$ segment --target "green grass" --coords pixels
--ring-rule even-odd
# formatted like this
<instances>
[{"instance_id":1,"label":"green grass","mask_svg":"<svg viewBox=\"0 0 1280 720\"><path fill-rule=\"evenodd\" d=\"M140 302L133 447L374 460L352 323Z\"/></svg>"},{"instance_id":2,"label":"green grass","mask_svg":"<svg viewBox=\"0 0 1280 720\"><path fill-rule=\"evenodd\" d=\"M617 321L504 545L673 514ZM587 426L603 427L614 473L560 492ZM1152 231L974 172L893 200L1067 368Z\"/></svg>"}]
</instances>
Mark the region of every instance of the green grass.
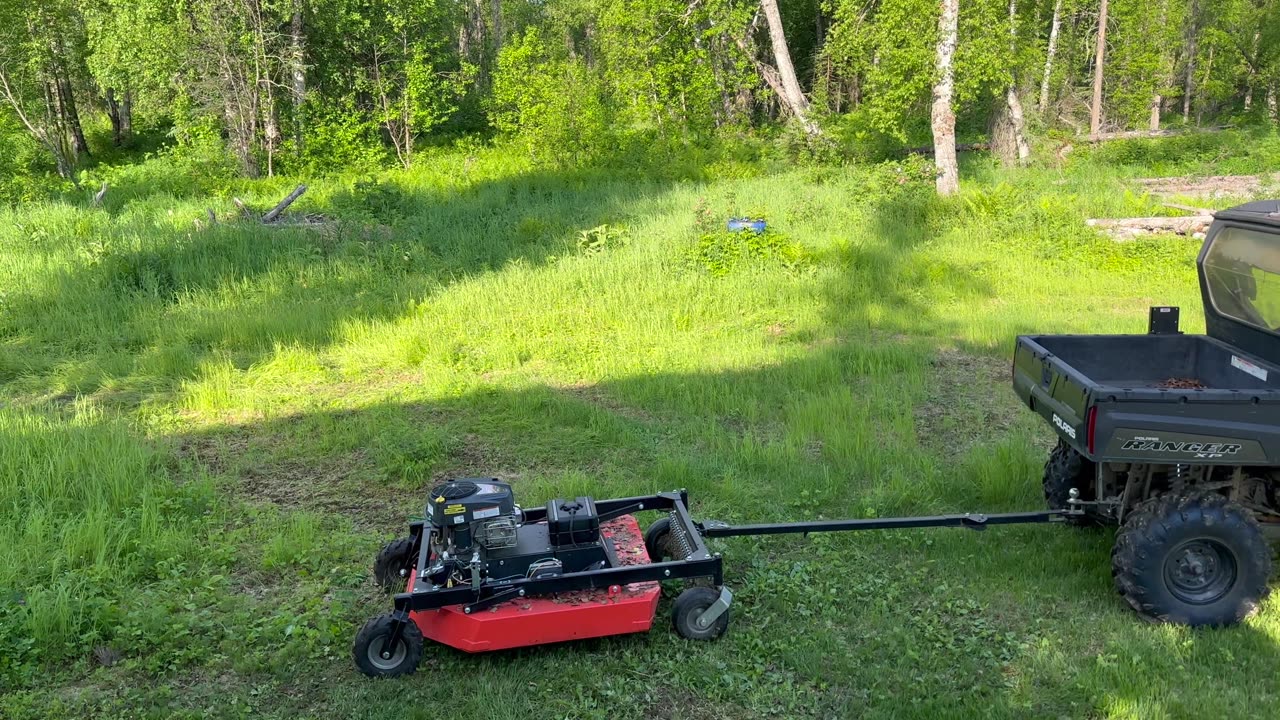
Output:
<instances>
[{"instance_id":1,"label":"green grass","mask_svg":"<svg viewBox=\"0 0 1280 720\"><path fill-rule=\"evenodd\" d=\"M525 505L582 493L603 497L688 487L699 517L755 521L1038 507L1039 470L1052 436L1008 389L1008 354L1018 332L1143 332L1149 304L1181 304L1188 330L1197 330L1196 243L1171 237L1117 244L1093 234L1084 217L1152 213L1158 205L1124 180L1148 174L1267 171L1280 154L1275 136L1232 133L1221 139L1114 145L1074 153L1066 166L1003 171L971 159L960 198L934 199L927 169L915 163L664 178L632 172L539 173L495 151L439 155L412 171L316 181L297 209L325 217L322 228L267 228L234 220L233 195L265 207L292 187L285 179L219 186L162 159L119 171L104 208L69 199L0 212L0 598L0 717L405 717L659 717L1274 717L1280 710L1280 610L1274 601L1243 627L1217 633L1148 625L1128 613L1109 587L1110 532L1024 526L979 534L944 530L721 541L736 605L729 635L713 645L686 644L660 623L650 634L475 657L432 646L416 677L372 683L353 671L348 646L359 623L390 606L368 577L372 554L420 509L427 487L444 476L490 473L511 479ZM721 232L725 217L763 214L771 233L750 242Z\"/></svg>"}]
</instances>

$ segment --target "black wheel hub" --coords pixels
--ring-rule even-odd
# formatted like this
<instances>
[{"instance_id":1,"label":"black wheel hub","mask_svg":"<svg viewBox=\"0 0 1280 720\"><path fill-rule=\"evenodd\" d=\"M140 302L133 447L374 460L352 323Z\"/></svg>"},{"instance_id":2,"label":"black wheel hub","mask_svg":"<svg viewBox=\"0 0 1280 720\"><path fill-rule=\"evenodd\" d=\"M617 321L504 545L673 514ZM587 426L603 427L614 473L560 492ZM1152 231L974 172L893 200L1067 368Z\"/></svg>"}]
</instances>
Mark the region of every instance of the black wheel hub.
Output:
<instances>
[{"instance_id":1,"label":"black wheel hub","mask_svg":"<svg viewBox=\"0 0 1280 720\"><path fill-rule=\"evenodd\" d=\"M1171 593L1181 601L1192 604L1208 604L1219 600L1227 594L1235 584L1237 576L1237 564L1234 556L1226 546L1215 540L1202 538L1187 541L1176 547L1167 556L1164 566L1165 582Z\"/></svg>"}]
</instances>

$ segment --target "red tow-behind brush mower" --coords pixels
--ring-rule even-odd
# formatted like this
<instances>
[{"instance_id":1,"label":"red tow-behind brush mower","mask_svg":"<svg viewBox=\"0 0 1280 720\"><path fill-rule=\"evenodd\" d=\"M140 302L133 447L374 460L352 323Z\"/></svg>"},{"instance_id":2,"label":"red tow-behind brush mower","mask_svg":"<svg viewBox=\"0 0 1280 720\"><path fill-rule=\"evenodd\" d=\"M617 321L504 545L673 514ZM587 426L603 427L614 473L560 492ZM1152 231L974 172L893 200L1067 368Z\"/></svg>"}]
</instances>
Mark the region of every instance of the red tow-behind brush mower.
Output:
<instances>
[{"instance_id":1,"label":"red tow-behind brush mower","mask_svg":"<svg viewBox=\"0 0 1280 720\"><path fill-rule=\"evenodd\" d=\"M384 588L404 590L394 597L394 612L371 619L357 634L353 649L356 666L368 676L393 677L414 672L422 657L425 637L466 652L480 652L647 631L653 626L662 580L709 578L711 586L690 586L678 596L671 610L675 632L690 640L714 640L727 631L732 594L724 585L721 556L708 550L703 538L786 533L950 526L984 529L985 525L1057 521L1075 510L988 515L964 515L731 526L717 522L697 523L690 517L686 492L597 501L587 497L549 502L544 508L520 509L509 485L489 478L449 481L431 490L424 521L411 523L408 537L387 544L375 559L375 577ZM642 536L634 514L649 511L665 513Z\"/></svg>"}]
</instances>

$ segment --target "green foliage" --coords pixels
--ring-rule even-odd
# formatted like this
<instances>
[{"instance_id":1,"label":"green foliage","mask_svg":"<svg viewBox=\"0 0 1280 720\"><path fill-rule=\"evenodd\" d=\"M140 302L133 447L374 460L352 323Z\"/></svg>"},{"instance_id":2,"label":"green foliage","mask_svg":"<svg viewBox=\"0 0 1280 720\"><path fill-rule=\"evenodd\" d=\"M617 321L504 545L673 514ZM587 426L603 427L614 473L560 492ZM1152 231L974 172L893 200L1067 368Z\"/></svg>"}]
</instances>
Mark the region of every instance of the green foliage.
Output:
<instances>
[{"instance_id":1,"label":"green foliage","mask_svg":"<svg viewBox=\"0 0 1280 720\"><path fill-rule=\"evenodd\" d=\"M536 162L557 166L584 165L603 158L613 146L613 114L599 78L580 59L563 57L561 48L548 42L537 28L530 28L524 35L508 43L498 61L492 98L493 121L496 128L512 134L520 145Z\"/></svg>"},{"instance_id":2,"label":"green foliage","mask_svg":"<svg viewBox=\"0 0 1280 720\"><path fill-rule=\"evenodd\" d=\"M712 276L724 276L736 271L751 267L779 266L791 270L801 267L809 262L809 256L803 246L789 239L784 233L768 228L760 234L750 230L732 231L725 230L703 234L688 254L689 261Z\"/></svg>"},{"instance_id":3,"label":"green foliage","mask_svg":"<svg viewBox=\"0 0 1280 720\"><path fill-rule=\"evenodd\" d=\"M602 224L590 229L579 231L577 241L577 246L579 251L586 254L591 254L626 243L630 237L627 228L614 225Z\"/></svg>"}]
</instances>

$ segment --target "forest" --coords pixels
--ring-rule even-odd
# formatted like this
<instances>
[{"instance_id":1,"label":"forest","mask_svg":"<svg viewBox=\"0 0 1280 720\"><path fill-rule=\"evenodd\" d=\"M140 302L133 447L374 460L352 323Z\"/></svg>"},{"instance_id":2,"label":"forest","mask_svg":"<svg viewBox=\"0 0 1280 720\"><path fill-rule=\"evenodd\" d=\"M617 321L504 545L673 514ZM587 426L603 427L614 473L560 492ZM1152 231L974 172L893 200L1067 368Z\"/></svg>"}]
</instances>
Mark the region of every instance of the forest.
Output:
<instances>
[{"instance_id":1,"label":"forest","mask_svg":"<svg viewBox=\"0 0 1280 720\"><path fill-rule=\"evenodd\" d=\"M555 0L3 0L0 17L0 198L21 199L75 180L94 163L161 147L221 171L251 177L411 165L428 148L462 142L502 142L535 164L557 167L660 161L721 141L763 136L786 157L877 159L937 145L940 172L953 165L948 147L988 144L1010 162L1026 161L1040 137L1100 136L1119 131L1276 123L1280 64L1280 8L1274 0L811 0Z\"/></svg>"}]
</instances>

